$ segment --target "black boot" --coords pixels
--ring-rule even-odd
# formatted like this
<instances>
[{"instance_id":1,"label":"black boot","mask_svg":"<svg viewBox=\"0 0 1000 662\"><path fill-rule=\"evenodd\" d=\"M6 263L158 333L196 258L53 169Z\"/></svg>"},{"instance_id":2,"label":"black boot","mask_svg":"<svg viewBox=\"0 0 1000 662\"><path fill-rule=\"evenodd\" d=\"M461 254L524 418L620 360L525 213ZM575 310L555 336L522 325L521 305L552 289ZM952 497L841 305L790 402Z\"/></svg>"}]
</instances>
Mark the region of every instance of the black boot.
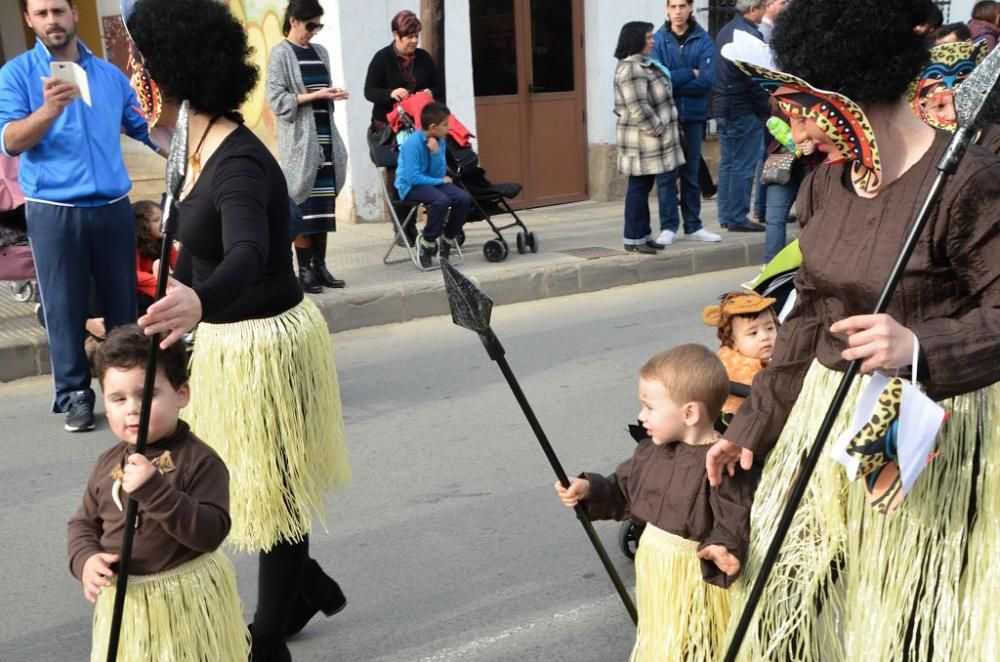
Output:
<instances>
[{"instance_id":1,"label":"black boot","mask_svg":"<svg viewBox=\"0 0 1000 662\"><path fill-rule=\"evenodd\" d=\"M261 633L255 634L252 625L248 627L251 637L251 648L249 658L249 662L292 662L292 658L288 649L284 641L284 637L279 635L265 635Z\"/></svg>"},{"instance_id":2,"label":"black boot","mask_svg":"<svg viewBox=\"0 0 1000 662\"><path fill-rule=\"evenodd\" d=\"M285 635L290 636L299 633L317 612L322 611L328 618L346 608L347 601L338 583L328 576L314 559L309 559L306 565L301 584L294 603L287 617Z\"/></svg>"},{"instance_id":3,"label":"black boot","mask_svg":"<svg viewBox=\"0 0 1000 662\"><path fill-rule=\"evenodd\" d=\"M326 268L325 258L327 243L327 233L312 235L312 271L315 278L321 285L330 288L343 288L347 285L345 281L334 277Z\"/></svg>"},{"instance_id":4,"label":"black boot","mask_svg":"<svg viewBox=\"0 0 1000 662\"><path fill-rule=\"evenodd\" d=\"M311 269L312 246L306 247L300 247L296 246L295 251L298 264L298 277L302 290L307 293L314 294L322 292L322 286Z\"/></svg>"}]
</instances>

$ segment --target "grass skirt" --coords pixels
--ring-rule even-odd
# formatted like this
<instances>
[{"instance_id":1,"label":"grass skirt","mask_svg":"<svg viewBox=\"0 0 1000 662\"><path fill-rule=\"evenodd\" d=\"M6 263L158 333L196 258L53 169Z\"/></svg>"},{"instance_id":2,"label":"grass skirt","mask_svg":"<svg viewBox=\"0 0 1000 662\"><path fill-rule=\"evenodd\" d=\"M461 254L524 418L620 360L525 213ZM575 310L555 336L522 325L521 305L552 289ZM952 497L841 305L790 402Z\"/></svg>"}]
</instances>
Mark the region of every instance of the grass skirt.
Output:
<instances>
[{"instance_id":1,"label":"grass skirt","mask_svg":"<svg viewBox=\"0 0 1000 662\"><path fill-rule=\"evenodd\" d=\"M117 659L123 662L230 662L247 659L250 647L249 635L244 621L233 566L221 551L202 556L165 572L149 575L129 577L124 607ZM105 662L115 595L114 577L111 586L102 590L94 610L91 662Z\"/></svg>"},{"instance_id":2,"label":"grass skirt","mask_svg":"<svg viewBox=\"0 0 1000 662\"><path fill-rule=\"evenodd\" d=\"M338 382L331 339L321 314L311 300L305 299L298 306L277 316L228 324L200 324L191 365L192 400L186 417L195 433L218 452L230 471L230 512L233 524L226 543L241 551L270 550L277 542L296 542L309 532L314 514L325 525L324 494L329 488L348 484L351 476L345 445Z\"/></svg>"},{"instance_id":3,"label":"grass skirt","mask_svg":"<svg viewBox=\"0 0 1000 662\"><path fill-rule=\"evenodd\" d=\"M728 591L704 582L700 570L700 561L696 555L698 543L666 532L648 524L641 536L635 559L637 582L636 596L639 619L635 644L630 658L630 662L662 662L668 660L691 662L712 662L721 657L726 624L729 617L730 597Z\"/></svg>"},{"instance_id":4,"label":"grass skirt","mask_svg":"<svg viewBox=\"0 0 1000 662\"><path fill-rule=\"evenodd\" d=\"M824 452L795 517L743 645L740 660L906 660L910 662L994 659L1000 647L1000 603L991 595L1000 584L1000 557L995 550L1000 528L1000 384L940 402L952 415L937 437L938 456L928 465L898 510L885 516L868 505L861 480L848 484L845 471ZM742 587L751 587L800 467L843 375L814 362L775 448L769 454L751 516L751 545ZM856 378L830 436L827 450L848 425L858 396L870 378ZM729 634L741 614L743 595L735 595Z\"/></svg>"}]
</instances>

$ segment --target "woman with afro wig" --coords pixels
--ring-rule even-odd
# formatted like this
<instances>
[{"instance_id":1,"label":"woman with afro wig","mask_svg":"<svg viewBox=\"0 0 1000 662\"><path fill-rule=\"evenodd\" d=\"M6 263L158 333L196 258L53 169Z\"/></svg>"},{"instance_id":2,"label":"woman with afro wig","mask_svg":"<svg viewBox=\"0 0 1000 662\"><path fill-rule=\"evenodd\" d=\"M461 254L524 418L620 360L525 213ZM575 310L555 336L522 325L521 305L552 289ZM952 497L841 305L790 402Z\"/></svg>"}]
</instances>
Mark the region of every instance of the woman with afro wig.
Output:
<instances>
[{"instance_id":1,"label":"woman with afro wig","mask_svg":"<svg viewBox=\"0 0 1000 662\"><path fill-rule=\"evenodd\" d=\"M338 585L309 556L309 533L313 516L323 520L324 492L349 480L336 367L325 321L314 304L304 297L293 269L289 240L289 197L280 165L236 112L259 80L245 30L226 5L215 0L138 0L126 24L147 70L163 96L162 124L172 125L182 100L190 102L187 176L178 207L180 251L167 294L139 320L147 335L162 333L167 347L198 323L197 340L191 361L192 398L187 417L193 431L215 449L229 469L232 527L227 541L233 549L259 553L258 597L252 627L252 659L278 662L291 659L284 637L300 630L320 609L330 616L347 603Z\"/></svg>"},{"instance_id":2,"label":"woman with afro wig","mask_svg":"<svg viewBox=\"0 0 1000 662\"><path fill-rule=\"evenodd\" d=\"M875 371L913 373L923 391L951 414L935 439L936 450L900 503L878 500L900 487L900 471L893 461L853 482L831 457L822 456L799 507L741 649L741 660L994 660L1000 647L1000 604L992 594L1000 584L1000 498L1000 224L1000 159L973 145L946 185L884 315L869 314L937 173L936 167L952 136L923 124L905 103L905 92L930 59L920 28L930 14L930 0L810 0L791 3L777 22L771 44L780 73L772 75L774 100L791 115L795 140L833 143L840 157L817 168L804 183L797 201L803 263L795 281L799 301L780 329L772 361L755 377L751 394L707 459L710 480L717 484L722 471L748 469L754 457L766 462L751 518L751 548L744 574L747 587L754 582L793 483L849 361L862 361L830 439L837 440L849 426L859 396ZM742 609L736 602L730 636ZM906 399L897 411L907 416Z\"/></svg>"}]
</instances>

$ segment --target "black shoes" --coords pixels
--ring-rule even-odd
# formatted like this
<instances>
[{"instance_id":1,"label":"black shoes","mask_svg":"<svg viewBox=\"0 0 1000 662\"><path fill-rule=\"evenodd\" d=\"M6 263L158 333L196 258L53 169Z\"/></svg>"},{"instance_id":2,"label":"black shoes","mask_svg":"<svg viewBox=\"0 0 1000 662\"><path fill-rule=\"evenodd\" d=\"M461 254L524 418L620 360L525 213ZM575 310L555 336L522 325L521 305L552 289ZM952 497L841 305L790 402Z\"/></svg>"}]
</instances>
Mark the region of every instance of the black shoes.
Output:
<instances>
[{"instance_id":1,"label":"black shoes","mask_svg":"<svg viewBox=\"0 0 1000 662\"><path fill-rule=\"evenodd\" d=\"M649 240L646 242L646 246L655 250L656 251L663 250L666 246L666 244L661 244L654 240Z\"/></svg>"},{"instance_id":2,"label":"black shoes","mask_svg":"<svg viewBox=\"0 0 1000 662\"><path fill-rule=\"evenodd\" d=\"M65 421L64 430L71 432L80 432L93 430L95 427L95 420L93 412L95 397L93 392L88 390L82 390L70 393L70 405Z\"/></svg>"},{"instance_id":3,"label":"black shoes","mask_svg":"<svg viewBox=\"0 0 1000 662\"><path fill-rule=\"evenodd\" d=\"M416 241L418 252L418 258L421 268L428 269L432 267L432 258L437 252L437 243L427 242L421 234Z\"/></svg>"},{"instance_id":4,"label":"black shoes","mask_svg":"<svg viewBox=\"0 0 1000 662\"><path fill-rule=\"evenodd\" d=\"M340 289L346 287L346 282L333 276L327 269L323 258L314 255L311 270L315 279L321 286L334 289Z\"/></svg>"},{"instance_id":5,"label":"black shoes","mask_svg":"<svg viewBox=\"0 0 1000 662\"><path fill-rule=\"evenodd\" d=\"M650 255L655 255L659 251L648 244L656 242L648 242L644 244L635 245L631 244L625 244L624 247L627 252L633 252Z\"/></svg>"},{"instance_id":6,"label":"black shoes","mask_svg":"<svg viewBox=\"0 0 1000 662\"><path fill-rule=\"evenodd\" d=\"M450 239L443 235L440 237L439 248L439 261L448 261L450 257L450 253L453 248L457 247L458 244L456 239Z\"/></svg>"},{"instance_id":7,"label":"black shoes","mask_svg":"<svg viewBox=\"0 0 1000 662\"><path fill-rule=\"evenodd\" d=\"M729 224L727 228L729 232L750 233L754 233L765 232L766 230L765 226L760 224L748 221L747 223L737 225L733 224Z\"/></svg>"},{"instance_id":8,"label":"black shoes","mask_svg":"<svg viewBox=\"0 0 1000 662\"><path fill-rule=\"evenodd\" d=\"M311 294L316 294L321 293L323 288L315 273L309 266L301 266L300 262L298 279L303 292Z\"/></svg>"},{"instance_id":9,"label":"black shoes","mask_svg":"<svg viewBox=\"0 0 1000 662\"><path fill-rule=\"evenodd\" d=\"M328 576L313 558L307 562L295 603L288 614L285 635L291 636L300 632L316 613L321 611L328 617L332 616L346 608L347 601L338 583Z\"/></svg>"},{"instance_id":10,"label":"black shoes","mask_svg":"<svg viewBox=\"0 0 1000 662\"><path fill-rule=\"evenodd\" d=\"M292 658L283 637L279 635L268 635L261 633L254 634L252 624L248 628L251 638L251 648L248 660L252 662L292 662Z\"/></svg>"}]
</instances>

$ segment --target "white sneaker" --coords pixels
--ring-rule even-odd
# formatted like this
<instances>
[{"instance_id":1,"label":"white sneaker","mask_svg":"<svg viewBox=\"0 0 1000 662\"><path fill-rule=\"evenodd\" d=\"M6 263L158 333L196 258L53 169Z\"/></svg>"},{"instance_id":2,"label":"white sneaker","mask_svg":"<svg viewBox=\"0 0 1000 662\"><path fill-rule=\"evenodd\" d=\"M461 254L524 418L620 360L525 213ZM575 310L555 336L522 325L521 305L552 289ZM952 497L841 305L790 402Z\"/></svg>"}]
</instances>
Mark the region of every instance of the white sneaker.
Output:
<instances>
[{"instance_id":1,"label":"white sneaker","mask_svg":"<svg viewBox=\"0 0 1000 662\"><path fill-rule=\"evenodd\" d=\"M663 245L668 245L672 244L676 236L675 232L668 230L664 230L657 236L656 243Z\"/></svg>"},{"instance_id":2,"label":"white sneaker","mask_svg":"<svg viewBox=\"0 0 1000 662\"><path fill-rule=\"evenodd\" d=\"M685 238L696 241L709 242L717 242L721 241L721 236L717 234L710 232L703 228L691 234L686 234Z\"/></svg>"}]
</instances>

